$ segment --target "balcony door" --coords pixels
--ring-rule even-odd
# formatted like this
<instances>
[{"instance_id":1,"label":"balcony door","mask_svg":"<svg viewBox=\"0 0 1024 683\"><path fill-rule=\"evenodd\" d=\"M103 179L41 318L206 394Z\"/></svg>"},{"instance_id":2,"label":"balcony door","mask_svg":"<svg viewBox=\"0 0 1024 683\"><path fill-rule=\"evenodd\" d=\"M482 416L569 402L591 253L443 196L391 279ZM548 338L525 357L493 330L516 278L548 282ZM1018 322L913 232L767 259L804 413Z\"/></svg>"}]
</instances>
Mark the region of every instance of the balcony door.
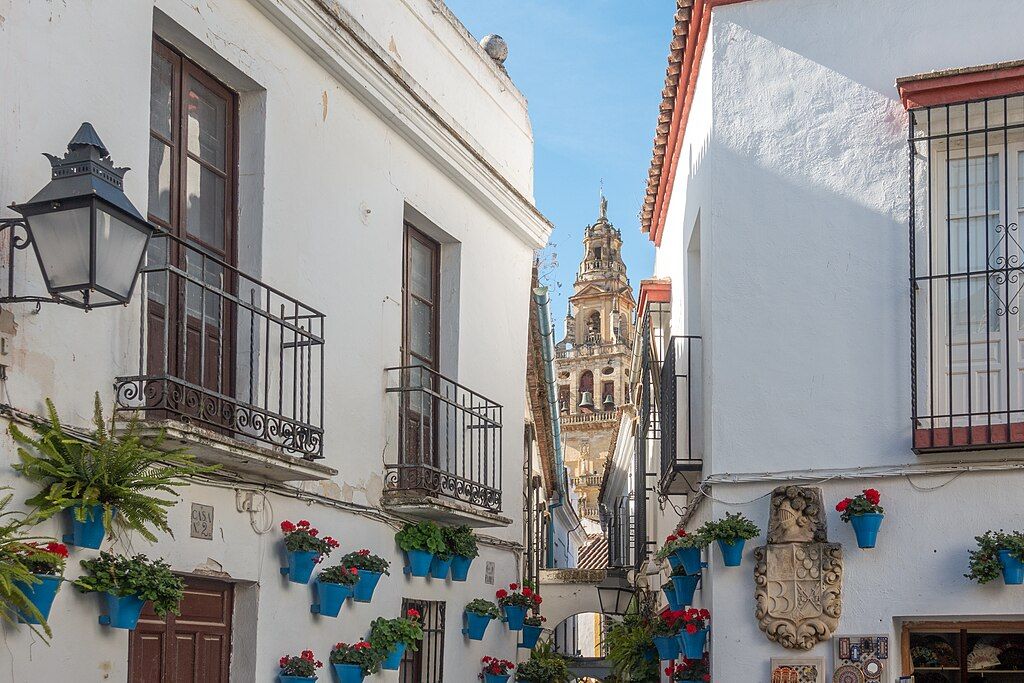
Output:
<instances>
[{"instance_id":1,"label":"balcony door","mask_svg":"<svg viewBox=\"0 0 1024 683\"><path fill-rule=\"evenodd\" d=\"M403 302L403 331L402 348L405 386L414 389L403 394L401 413L403 440L401 456L403 465L424 465L436 468L439 463L437 448L439 402L437 396L439 383L436 374L439 370L440 288L441 245L407 222L404 229Z\"/></svg>"},{"instance_id":2,"label":"balcony door","mask_svg":"<svg viewBox=\"0 0 1024 683\"><path fill-rule=\"evenodd\" d=\"M227 407L234 392L234 308L232 295L237 286L227 266L234 266L237 237L235 215L235 137L237 126L237 103L235 95L204 70L164 43L154 38L152 63L149 186L149 219L174 237L152 240L147 261L147 283L147 375L157 379L163 390L146 396L147 402L161 401L175 413L195 416L205 427L221 428L229 425L234 411Z\"/></svg>"}]
</instances>

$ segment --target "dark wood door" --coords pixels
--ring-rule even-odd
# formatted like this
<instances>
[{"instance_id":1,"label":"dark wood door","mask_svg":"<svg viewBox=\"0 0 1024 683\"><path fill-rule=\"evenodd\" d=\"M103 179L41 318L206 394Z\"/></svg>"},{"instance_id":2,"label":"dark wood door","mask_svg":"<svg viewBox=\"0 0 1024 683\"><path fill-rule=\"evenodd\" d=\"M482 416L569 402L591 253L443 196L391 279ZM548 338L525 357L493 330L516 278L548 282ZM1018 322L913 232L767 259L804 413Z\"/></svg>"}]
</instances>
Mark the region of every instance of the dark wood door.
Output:
<instances>
[{"instance_id":1,"label":"dark wood door","mask_svg":"<svg viewBox=\"0 0 1024 683\"><path fill-rule=\"evenodd\" d=\"M229 683L231 639L231 618L233 607L233 586L229 583L206 579L188 578L180 616L169 614L164 620L156 616L148 602L137 627L131 634L129 644L129 668L128 683Z\"/></svg>"}]
</instances>

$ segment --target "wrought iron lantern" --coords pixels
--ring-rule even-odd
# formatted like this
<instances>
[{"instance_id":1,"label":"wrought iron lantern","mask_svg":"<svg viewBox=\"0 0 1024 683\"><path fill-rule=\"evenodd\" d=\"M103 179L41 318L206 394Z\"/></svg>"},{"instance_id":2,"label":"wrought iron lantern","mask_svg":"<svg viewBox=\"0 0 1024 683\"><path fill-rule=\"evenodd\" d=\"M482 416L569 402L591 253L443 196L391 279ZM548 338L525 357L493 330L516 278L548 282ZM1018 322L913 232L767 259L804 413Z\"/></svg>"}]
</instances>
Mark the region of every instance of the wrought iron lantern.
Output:
<instances>
[{"instance_id":1,"label":"wrought iron lantern","mask_svg":"<svg viewBox=\"0 0 1024 683\"><path fill-rule=\"evenodd\" d=\"M598 597L602 613L609 616L625 616L636 594L636 590L628 579L627 571L623 568L613 568L606 569L606 577L597 585Z\"/></svg>"},{"instance_id":2,"label":"wrought iron lantern","mask_svg":"<svg viewBox=\"0 0 1024 683\"><path fill-rule=\"evenodd\" d=\"M53 300L84 309L129 303L149 240L155 229L139 212L123 192L123 177L128 168L115 168L106 149L90 123L83 123L68 145L68 152L61 158L46 154L52 166L52 180L27 203L12 204L10 208L22 215L23 220L5 220L0 228L24 227L28 239L12 238L12 246L23 249L32 244L47 288ZM7 301L36 300L40 298L10 296Z\"/></svg>"}]
</instances>

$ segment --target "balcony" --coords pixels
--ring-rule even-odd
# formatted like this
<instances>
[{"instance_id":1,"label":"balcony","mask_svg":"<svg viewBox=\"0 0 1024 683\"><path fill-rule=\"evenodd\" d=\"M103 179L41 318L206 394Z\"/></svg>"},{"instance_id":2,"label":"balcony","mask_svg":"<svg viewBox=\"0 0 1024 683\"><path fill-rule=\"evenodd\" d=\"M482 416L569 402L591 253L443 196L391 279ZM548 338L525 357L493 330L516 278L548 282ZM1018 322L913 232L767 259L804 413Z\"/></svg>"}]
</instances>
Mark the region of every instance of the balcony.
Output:
<instances>
[{"instance_id":1,"label":"balcony","mask_svg":"<svg viewBox=\"0 0 1024 683\"><path fill-rule=\"evenodd\" d=\"M599 426L601 423L612 422L618 419L620 411L616 410L601 411L595 412L582 412L574 414L561 413L560 422L562 427L585 425Z\"/></svg>"},{"instance_id":2,"label":"balcony","mask_svg":"<svg viewBox=\"0 0 1024 683\"><path fill-rule=\"evenodd\" d=\"M701 476L703 461L703 443L701 438L702 404L700 397L701 341L700 336L677 336L670 339L666 349L666 356L660 368L659 405L660 421L661 477L660 488L664 495L696 493Z\"/></svg>"},{"instance_id":3,"label":"balcony","mask_svg":"<svg viewBox=\"0 0 1024 683\"><path fill-rule=\"evenodd\" d=\"M603 355L611 355L624 354L630 352L630 347L624 342L615 342L617 343L599 344L587 343L568 348L556 350L556 358L561 359L586 358Z\"/></svg>"},{"instance_id":4,"label":"balcony","mask_svg":"<svg viewBox=\"0 0 1024 683\"><path fill-rule=\"evenodd\" d=\"M420 518L479 527L506 526L512 521L502 515L502 406L440 374L423 366L388 367L386 393L394 399L391 406L397 416L396 448L385 455L384 506L396 512Z\"/></svg>"},{"instance_id":5,"label":"balcony","mask_svg":"<svg viewBox=\"0 0 1024 683\"><path fill-rule=\"evenodd\" d=\"M115 377L116 409L122 417L139 412L146 427L167 432L167 447L188 446L200 460L221 464L227 469L277 481L327 478L337 472L318 463L323 451L323 314L244 273L197 245L161 232L152 238L136 295L140 306L137 374Z\"/></svg>"},{"instance_id":6,"label":"balcony","mask_svg":"<svg viewBox=\"0 0 1024 683\"><path fill-rule=\"evenodd\" d=\"M603 475L597 474L589 474L572 478L572 485L577 488L584 487L599 487L602 481Z\"/></svg>"}]
</instances>

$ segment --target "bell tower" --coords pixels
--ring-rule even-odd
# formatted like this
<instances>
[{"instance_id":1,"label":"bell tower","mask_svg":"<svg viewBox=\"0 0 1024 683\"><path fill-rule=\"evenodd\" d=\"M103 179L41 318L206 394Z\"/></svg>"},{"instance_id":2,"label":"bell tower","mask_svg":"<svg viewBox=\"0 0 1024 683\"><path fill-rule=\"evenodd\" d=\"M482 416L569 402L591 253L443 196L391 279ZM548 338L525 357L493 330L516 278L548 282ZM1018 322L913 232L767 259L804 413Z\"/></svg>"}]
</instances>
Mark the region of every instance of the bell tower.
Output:
<instances>
[{"instance_id":1,"label":"bell tower","mask_svg":"<svg viewBox=\"0 0 1024 683\"><path fill-rule=\"evenodd\" d=\"M632 348L635 302L621 253L622 235L607 218L608 201L602 194L597 219L584 230L582 258L577 273L565 320L565 336L556 346L556 367L562 430L565 440L566 463L580 497L581 515L595 521L599 519L597 504L603 470L623 405L629 402L628 387L629 367Z\"/></svg>"}]
</instances>

